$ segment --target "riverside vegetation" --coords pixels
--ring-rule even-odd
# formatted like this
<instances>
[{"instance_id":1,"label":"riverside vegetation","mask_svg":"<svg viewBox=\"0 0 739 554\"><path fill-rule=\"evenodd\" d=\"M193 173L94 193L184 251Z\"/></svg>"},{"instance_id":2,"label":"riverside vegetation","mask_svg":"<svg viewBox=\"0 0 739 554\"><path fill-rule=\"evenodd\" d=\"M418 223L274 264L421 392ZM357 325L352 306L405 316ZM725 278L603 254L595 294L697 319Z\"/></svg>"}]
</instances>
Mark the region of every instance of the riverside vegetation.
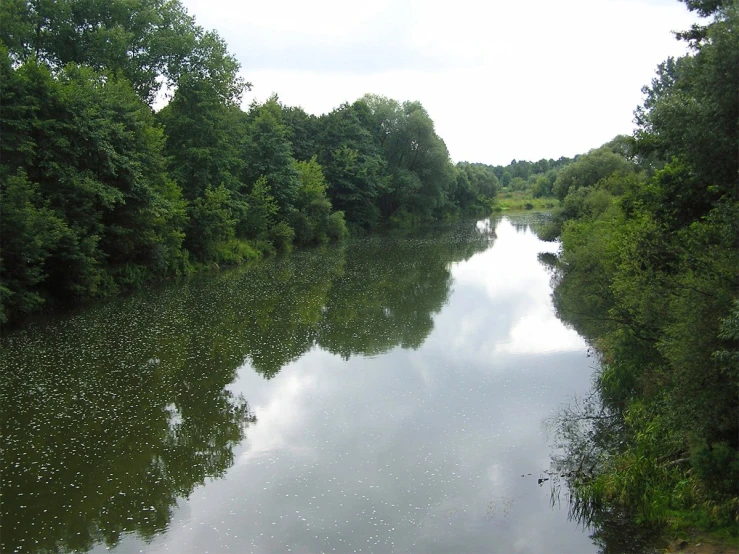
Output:
<instances>
[{"instance_id":1,"label":"riverside vegetation","mask_svg":"<svg viewBox=\"0 0 739 554\"><path fill-rule=\"evenodd\" d=\"M539 235L549 239L561 238L561 254L553 268L554 302L559 315L589 340L601 363L594 380L593 396L561 412L554 420L563 453L556 463L569 480L575 515L600 526L616 512L628 513L643 523L670 529L677 535L695 529L736 542L739 523L739 218L737 122L739 118L739 11L735 2L684 0L706 23L676 35L690 43L690 54L661 64L652 83L644 88L645 102L635 111L637 130L632 138L622 138L582 156L562 170L553 190L562 203Z\"/></svg>"},{"instance_id":2,"label":"riverside vegetation","mask_svg":"<svg viewBox=\"0 0 739 554\"><path fill-rule=\"evenodd\" d=\"M0 324L42 309L101 296L213 265L234 264L293 248L343 239L350 231L365 232L381 225L399 225L460 215L488 214L499 186L532 173L515 162L508 168L453 162L422 104L369 95L318 117L280 103L276 96L243 112L240 98L251 86L238 76L239 64L217 33L201 29L178 1L152 0L66 0L55 2L4 0L0 4L0 96L2 100L0 144L0 200L2 204L2 257L0 261ZM165 107L154 111L162 95L169 97Z\"/></svg>"},{"instance_id":3,"label":"riverside vegetation","mask_svg":"<svg viewBox=\"0 0 739 554\"><path fill-rule=\"evenodd\" d=\"M739 474L739 195L737 188L739 49L736 2L724 0L682 0L707 22L677 35L691 44L691 54L662 63L636 115L638 129L633 137L621 137L574 159L515 161L505 167L452 161L422 104L369 95L318 117L282 103L275 97L241 110L241 97L251 86L238 76L239 65L216 32L203 30L176 0L65 0L56 2L0 1L0 200L1 206L0 323L13 322L40 309L93 298L215 265L235 264L301 246L325 243L387 225L403 225L461 215L485 215L492 209L542 207L559 202L541 237L562 240L562 253L552 269L558 315L589 339L600 360L593 396L578 410L563 411L558 420L564 455L557 461L568 474L576 512L589 521L602 521L604 513L623 509L648 524L698 527L736 536ZM167 106L153 110L162 92L169 96Z\"/></svg>"}]
</instances>

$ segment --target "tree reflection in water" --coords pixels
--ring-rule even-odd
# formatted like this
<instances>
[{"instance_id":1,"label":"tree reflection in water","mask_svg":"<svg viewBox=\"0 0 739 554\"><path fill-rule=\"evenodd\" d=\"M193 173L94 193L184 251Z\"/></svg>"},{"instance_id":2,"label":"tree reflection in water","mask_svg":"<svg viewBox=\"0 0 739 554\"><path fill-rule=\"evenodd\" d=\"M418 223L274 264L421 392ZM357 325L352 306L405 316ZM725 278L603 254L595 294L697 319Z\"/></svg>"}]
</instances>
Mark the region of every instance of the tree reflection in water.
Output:
<instances>
[{"instance_id":1,"label":"tree reflection in water","mask_svg":"<svg viewBox=\"0 0 739 554\"><path fill-rule=\"evenodd\" d=\"M451 265L491 246L494 227L468 223L430 231L411 232L405 236L372 237L341 247L317 249L216 275L204 275L103 302L70 314L38 319L25 328L1 339L0 389L2 436L2 482L0 551L65 552L90 550L95 544L116 545L124 534L136 534L147 542L169 527L175 505L208 479L221 478L233 464L233 449L257 420L243 397L233 395L228 389L245 363L268 379L315 346L344 357L379 354L395 347L418 348L433 329L433 316L443 308L451 288Z\"/></svg>"},{"instance_id":2,"label":"tree reflection in water","mask_svg":"<svg viewBox=\"0 0 739 554\"><path fill-rule=\"evenodd\" d=\"M602 501L591 486L593 479L609 461L609 453L617 452L625 429L621 411L614 409L614 398L604 401L597 386L600 362L592 348L589 355L594 359L593 387L587 396L573 399L569 404L560 408L546 423L554 440L551 458L551 496L553 504L560 502L563 493L566 497L569 518L591 531L590 536L601 554L644 554L657 552L658 530L638 525L634 517L618 507ZM567 277L558 265L557 257L550 254L539 254L539 260L551 273L554 306L559 319L576 329L582 336L591 336L603 321L586 315L588 311L581 309L578 289L567 282Z\"/></svg>"}]
</instances>

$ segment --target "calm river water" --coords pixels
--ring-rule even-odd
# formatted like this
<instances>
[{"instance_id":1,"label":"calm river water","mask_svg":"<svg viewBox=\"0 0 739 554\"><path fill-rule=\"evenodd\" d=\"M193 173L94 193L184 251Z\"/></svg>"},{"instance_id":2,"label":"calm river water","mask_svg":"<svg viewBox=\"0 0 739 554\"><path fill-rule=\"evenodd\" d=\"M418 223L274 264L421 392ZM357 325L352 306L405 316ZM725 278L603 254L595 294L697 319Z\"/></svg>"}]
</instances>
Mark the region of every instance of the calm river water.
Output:
<instances>
[{"instance_id":1,"label":"calm river water","mask_svg":"<svg viewBox=\"0 0 739 554\"><path fill-rule=\"evenodd\" d=\"M304 251L248 267L167 284L70 313L36 321L1 340L2 495L1 552L65 552L236 553L405 552L595 553L598 549L585 531L567 519L567 505L550 507L551 482L537 483L551 462L544 420L565 402L589 389L592 369L584 341L555 317L550 299L550 276L537 254L556 251L556 245L540 242L529 227L537 215L495 218L400 236L366 238L336 247Z\"/></svg>"}]
</instances>

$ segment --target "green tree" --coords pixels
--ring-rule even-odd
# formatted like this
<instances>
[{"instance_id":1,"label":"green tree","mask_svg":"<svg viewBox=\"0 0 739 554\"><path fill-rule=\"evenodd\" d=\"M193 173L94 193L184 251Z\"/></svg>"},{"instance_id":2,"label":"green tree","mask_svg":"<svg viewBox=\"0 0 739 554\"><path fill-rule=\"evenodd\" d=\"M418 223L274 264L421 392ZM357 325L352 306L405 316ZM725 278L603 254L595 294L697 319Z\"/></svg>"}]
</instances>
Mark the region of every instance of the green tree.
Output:
<instances>
[{"instance_id":1,"label":"green tree","mask_svg":"<svg viewBox=\"0 0 739 554\"><path fill-rule=\"evenodd\" d=\"M0 260L0 323L6 323L10 314L24 314L32 312L42 306L45 300L42 286L46 276L43 265L59 245L63 237L71 233L64 221L54 214L39 196L38 185L29 182L26 174L21 171L17 174L9 176L0 174L0 198L2 229L2 250Z\"/></svg>"},{"instance_id":2,"label":"green tree","mask_svg":"<svg viewBox=\"0 0 739 554\"><path fill-rule=\"evenodd\" d=\"M25 0L4 0L0 5L0 19L9 23L0 27L0 39L8 48L14 62L23 63L33 58L57 70L69 63L89 66L98 72L107 71L112 76L122 75L129 81L142 99L151 104L163 84L172 87L178 86L183 75L198 75L212 84L224 99L236 99L247 84L238 75L239 64L228 53L224 43L217 34L198 27L178 0Z\"/></svg>"},{"instance_id":3,"label":"green tree","mask_svg":"<svg viewBox=\"0 0 739 554\"><path fill-rule=\"evenodd\" d=\"M376 140L381 146L391 179L380 199L381 212L384 217L389 217L400 209L426 217L443 213L450 203L449 198L455 182L455 176L446 146L441 138L436 134L433 122L421 104L417 102L406 102L402 104L387 98L368 95L357 103L359 108L366 106L369 110L369 117Z\"/></svg>"},{"instance_id":4,"label":"green tree","mask_svg":"<svg viewBox=\"0 0 739 554\"><path fill-rule=\"evenodd\" d=\"M275 223L279 208L273 196L272 196L270 187L266 177L259 177L253 186L247 197L248 209L246 218L239 227L239 234L251 238L263 238L265 234Z\"/></svg>"},{"instance_id":5,"label":"green tree","mask_svg":"<svg viewBox=\"0 0 739 554\"><path fill-rule=\"evenodd\" d=\"M533 189L533 196L536 198L542 197L551 196L553 191L552 190L553 183L548 179L546 175L539 175L536 179Z\"/></svg>"},{"instance_id":6,"label":"green tree","mask_svg":"<svg viewBox=\"0 0 739 554\"><path fill-rule=\"evenodd\" d=\"M224 243L234 238L236 222L231 209L231 200L229 192L223 184L215 188L208 186L205 190L203 196L197 198L190 204L189 211L190 221L187 229L185 246L198 260L207 262L214 259L219 243Z\"/></svg>"},{"instance_id":7,"label":"green tree","mask_svg":"<svg viewBox=\"0 0 739 554\"><path fill-rule=\"evenodd\" d=\"M586 155L561 171L555 185L563 199L562 260L556 279L555 302L559 313L585 334L601 355L602 365L595 387L611 425L593 429L591 451L598 451L591 475L576 471L570 484L578 506L623 507L649 523L722 528L735 536L739 501L736 477L739 466L739 374L731 363L739 346L733 327L739 284L739 182L736 171L739 161L737 74L733 69L739 61L738 12L733 2L687 1L689 8L714 17L710 24L677 35L692 42L692 54L662 63L636 115L639 126L634 141L619 141ZM618 152L627 152L645 171L641 174L619 170ZM604 178L602 167L617 168Z\"/></svg>"},{"instance_id":8,"label":"green tree","mask_svg":"<svg viewBox=\"0 0 739 554\"><path fill-rule=\"evenodd\" d=\"M295 165L300 183L296 197L296 213L293 218L293 227L296 232L296 237L298 244L322 243L328 240L327 230L328 222L332 207L327 195L327 184L321 167L314 156L309 162L296 162Z\"/></svg>"},{"instance_id":9,"label":"green tree","mask_svg":"<svg viewBox=\"0 0 739 554\"><path fill-rule=\"evenodd\" d=\"M320 118L322 132L319 139L321 150L318 160L324 170L329 187L328 194L334 208L344 212L349 223L368 230L378 223L379 217L377 198L384 189L387 181L386 164L372 135L363 125L357 105L345 104Z\"/></svg>"},{"instance_id":10,"label":"green tree","mask_svg":"<svg viewBox=\"0 0 739 554\"><path fill-rule=\"evenodd\" d=\"M593 186L601 180L617 172L628 173L635 171L633 164L620 155L615 153L610 148L602 147L579 157L560 171L554 184L553 191L562 202L569 192L582 187Z\"/></svg>"},{"instance_id":11,"label":"green tree","mask_svg":"<svg viewBox=\"0 0 739 554\"><path fill-rule=\"evenodd\" d=\"M248 127L242 148L244 167L241 180L250 188L260 178L265 178L273 197L277 204L280 217L285 218L293 211L299 184L291 149L288 130L282 121L281 108L276 97L261 105L253 104L250 110Z\"/></svg>"},{"instance_id":12,"label":"green tree","mask_svg":"<svg viewBox=\"0 0 739 554\"><path fill-rule=\"evenodd\" d=\"M124 79L111 79L86 68L70 65L53 76L47 68L32 61L13 69L6 56L2 67L3 127L9 131L0 138L0 154L3 158L3 178L24 176L38 195L37 208L45 207L67 226L68 231L62 234L52 254L45 259L43 289L48 300L65 300L93 295L142 282L182 268L181 249L185 211L180 191L168 178L163 154L163 134L155 125L151 111L138 97Z\"/></svg>"},{"instance_id":13,"label":"green tree","mask_svg":"<svg viewBox=\"0 0 739 554\"><path fill-rule=\"evenodd\" d=\"M665 215L665 222L672 226L685 224L698 219L727 198L736 201L739 196L737 185L737 170L739 166L738 137L739 104L735 94L739 86L739 76L734 70L739 60L739 43L735 32L739 22L739 8L728 3L719 10L720 17L706 29L706 40L694 47L695 54L661 64L650 87L645 87L646 100L635 114L640 127L636 135L636 150L639 155L670 163L655 183L655 203L669 202L672 208ZM723 2L688 2L698 9L718 9Z\"/></svg>"},{"instance_id":14,"label":"green tree","mask_svg":"<svg viewBox=\"0 0 739 554\"><path fill-rule=\"evenodd\" d=\"M287 129L293 155L297 161L307 161L319 154L319 150L317 139L320 134L320 121L316 116L306 113L301 107L290 107L282 106L282 118Z\"/></svg>"},{"instance_id":15,"label":"green tree","mask_svg":"<svg viewBox=\"0 0 739 554\"><path fill-rule=\"evenodd\" d=\"M222 184L232 191L239 191L242 187L240 179L244 164L240 147L246 131L241 112L237 105L224 102L211 83L190 75L181 83L171 102L157 114L157 119L163 126L167 138L165 152L169 161L169 172L183 191L186 198L191 201L202 196L208 186L217 187Z\"/></svg>"}]
</instances>

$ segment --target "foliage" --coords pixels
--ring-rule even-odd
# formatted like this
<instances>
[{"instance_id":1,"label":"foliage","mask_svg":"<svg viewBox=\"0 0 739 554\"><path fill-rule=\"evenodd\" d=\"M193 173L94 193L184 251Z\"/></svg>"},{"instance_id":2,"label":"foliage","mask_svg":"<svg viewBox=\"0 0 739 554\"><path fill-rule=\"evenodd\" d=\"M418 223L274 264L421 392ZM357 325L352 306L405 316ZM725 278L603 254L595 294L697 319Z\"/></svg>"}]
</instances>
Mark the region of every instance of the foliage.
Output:
<instances>
[{"instance_id":1,"label":"foliage","mask_svg":"<svg viewBox=\"0 0 739 554\"><path fill-rule=\"evenodd\" d=\"M208 187L205 191L203 196L195 199L189 209L190 220L187 231L187 240L185 244L189 251L193 253L197 260L205 262L212 261L218 244L228 242L235 237L235 222L230 209L229 194L227 189L222 185L215 189Z\"/></svg>"},{"instance_id":2,"label":"foliage","mask_svg":"<svg viewBox=\"0 0 739 554\"><path fill-rule=\"evenodd\" d=\"M240 179L244 163L240 150L240 142L244 134L240 110L236 107L223 103L211 83L188 77L178 88L171 101L157 115L157 120L163 127L166 138L165 152L167 156L169 173L182 190L186 198L191 201L202 196L209 186L216 187L222 184L230 190L239 190L241 186Z\"/></svg>"},{"instance_id":3,"label":"foliage","mask_svg":"<svg viewBox=\"0 0 739 554\"><path fill-rule=\"evenodd\" d=\"M41 225L42 218L56 229L52 243L47 242L49 235L40 229L40 241L47 244L41 257L33 256L35 265L43 259L43 269L24 284L16 281L12 286L18 291L29 286L39 288L36 300L56 302L102 294L135 281L141 282L181 270L183 263L181 248L185 218L185 206L179 189L167 176L163 151L163 134L155 125L150 109L137 97L128 82L75 65L69 65L54 75L48 69L32 60L16 69L12 67L6 53L2 65L3 128L0 149L3 161L2 174L6 194L16 195L15 208L25 213L26 224L19 214L3 221L3 241L12 247L3 254L11 263L13 245L25 249L30 236L20 229ZM14 309L22 313L32 306L16 304ZM27 201L20 201L20 188L26 189ZM38 212L31 217L31 205Z\"/></svg>"},{"instance_id":4,"label":"foliage","mask_svg":"<svg viewBox=\"0 0 739 554\"><path fill-rule=\"evenodd\" d=\"M275 97L262 105L253 104L249 113L249 120L241 154L244 161L244 168L241 180L250 188L258 179L264 178L277 205L279 215L284 218L294 210L297 191L299 184L287 130L282 121L281 109Z\"/></svg>"},{"instance_id":5,"label":"foliage","mask_svg":"<svg viewBox=\"0 0 739 554\"><path fill-rule=\"evenodd\" d=\"M29 182L26 174L20 171L18 175L4 176L0 182L0 205L2 209L3 238L2 253L0 260L0 274L2 278L0 313L0 323L6 323L9 312L28 313L42 305L44 301L39 285L45 280L44 264L58 246L64 236L71 232L62 220L39 199L38 186Z\"/></svg>"},{"instance_id":6,"label":"foliage","mask_svg":"<svg viewBox=\"0 0 739 554\"><path fill-rule=\"evenodd\" d=\"M278 208L270 189L269 185L265 177L260 177L253 186L247 198L249 208L245 219L240 222L239 230L239 234L251 238L259 238L263 236L270 227L274 224Z\"/></svg>"},{"instance_id":7,"label":"foliage","mask_svg":"<svg viewBox=\"0 0 739 554\"><path fill-rule=\"evenodd\" d=\"M618 172L626 174L633 171L633 166L623 156L613 152L607 146L593 151L580 157L560 171L553 186L553 191L560 200L564 200L569 192L573 192L580 188L595 186L601 180Z\"/></svg>"},{"instance_id":8,"label":"foliage","mask_svg":"<svg viewBox=\"0 0 739 554\"><path fill-rule=\"evenodd\" d=\"M347 237L349 233L345 220L343 212L339 211L334 211L329 217L327 222L326 233L330 240L334 240L335 241L343 239Z\"/></svg>"},{"instance_id":9,"label":"foliage","mask_svg":"<svg viewBox=\"0 0 739 554\"><path fill-rule=\"evenodd\" d=\"M328 190L328 194L335 209L343 211L349 221L362 228L369 229L377 225L380 215L377 198L384 189L387 181L385 160L381 157L378 147L369 131L362 125L356 107L345 104L320 119L321 131L317 142L321 150L318 154L318 161L323 166L327 180L331 184Z\"/></svg>"},{"instance_id":10,"label":"foliage","mask_svg":"<svg viewBox=\"0 0 739 554\"><path fill-rule=\"evenodd\" d=\"M532 194L525 191L503 191L492 200L493 208L497 212L513 211L534 210L551 212L557 207L557 200L551 197L534 197Z\"/></svg>"},{"instance_id":11,"label":"foliage","mask_svg":"<svg viewBox=\"0 0 739 554\"><path fill-rule=\"evenodd\" d=\"M270 240L278 252L290 252L292 249L292 244L295 237L295 231L284 221L280 221L268 230L268 235Z\"/></svg>"},{"instance_id":12,"label":"foliage","mask_svg":"<svg viewBox=\"0 0 739 554\"><path fill-rule=\"evenodd\" d=\"M278 96L241 110L241 94L251 86L239 76L239 65L216 32L201 29L178 0L61 0L57 2L10 0L0 2L0 124L0 194L3 200L3 250L0 265L0 319L8 322L45 307L101 296L202 267L240 262L293 247L326 243L346 237L349 229L364 232L383 224L408 224L460 215L487 215L501 179L490 165L462 163L454 166L427 110L419 103L370 95L318 117L280 103ZM512 169L517 178L528 165L521 162ZM536 171L550 171L555 165L536 163ZM164 100L167 104L156 114L151 108Z\"/></svg>"},{"instance_id":13,"label":"foliage","mask_svg":"<svg viewBox=\"0 0 739 554\"><path fill-rule=\"evenodd\" d=\"M308 162L295 162L295 167L298 175L299 185L296 196L295 207L297 211L296 218L301 224L299 233L298 228L295 224L297 244L323 243L328 240L327 228L332 206L327 196L327 190L328 186L321 167L313 156Z\"/></svg>"},{"instance_id":14,"label":"foliage","mask_svg":"<svg viewBox=\"0 0 739 554\"><path fill-rule=\"evenodd\" d=\"M238 76L239 63L228 54L224 41L214 32L206 32L195 24L178 0L109 0L105 2L94 0L59 0L54 2L23 0L8 0L0 3L0 19L7 23L0 30L0 40L8 49L13 63L24 64L34 59L53 69L59 69L70 63L87 66L98 72L107 72L115 76L121 75L128 80L142 100L152 103L162 85L178 86L183 75L198 75L214 85L223 99L236 99L247 85Z\"/></svg>"},{"instance_id":15,"label":"foliage","mask_svg":"<svg viewBox=\"0 0 739 554\"><path fill-rule=\"evenodd\" d=\"M739 284L739 183L736 170L739 165L737 74L728 68L739 62L739 40L736 35L737 9L732 4L688 2L690 8L714 13L714 21L697 34L691 34L693 53L661 65L636 115L639 127L633 140L614 142L579 158L560 172L554 187L562 202L545 234L562 239L562 254L555 276L555 305L560 316L589 338L603 362L595 384L598 399L618 423L591 435L600 465L592 475L577 474L572 483L577 505L624 508L645 522L678 526L689 524L736 533L736 521L739 516L739 390L737 313ZM570 451L576 460L580 445Z\"/></svg>"},{"instance_id":16,"label":"foliage","mask_svg":"<svg viewBox=\"0 0 739 554\"><path fill-rule=\"evenodd\" d=\"M447 207L454 176L447 149L442 139L436 134L433 122L420 102L405 102L401 104L385 97L367 95L358 103L358 108L366 108L373 133L387 162L388 184L380 198L381 213L386 217L401 209L427 217L442 213Z\"/></svg>"}]
</instances>

